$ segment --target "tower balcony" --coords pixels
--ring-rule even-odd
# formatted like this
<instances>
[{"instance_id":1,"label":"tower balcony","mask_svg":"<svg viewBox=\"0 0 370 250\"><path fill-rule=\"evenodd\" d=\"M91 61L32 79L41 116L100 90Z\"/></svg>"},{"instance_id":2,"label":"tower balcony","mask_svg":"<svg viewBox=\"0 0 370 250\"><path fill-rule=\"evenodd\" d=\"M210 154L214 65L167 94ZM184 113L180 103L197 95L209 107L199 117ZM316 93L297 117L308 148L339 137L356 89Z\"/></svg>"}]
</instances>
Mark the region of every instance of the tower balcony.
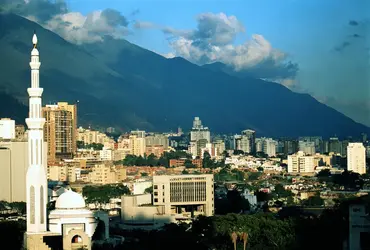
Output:
<instances>
[{"instance_id":1,"label":"tower balcony","mask_svg":"<svg viewBox=\"0 0 370 250\"><path fill-rule=\"evenodd\" d=\"M43 88L28 88L27 91L30 97L41 97L43 92Z\"/></svg>"},{"instance_id":2,"label":"tower balcony","mask_svg":"<svg viewBox=\"0 0 370 250\"><path fill-rule=\"evenodd\" d=\"M26 118L26 123L28 127L28 129L43 129L44 124L45 122L45 118Z\"/></svg>"}]
</instances>

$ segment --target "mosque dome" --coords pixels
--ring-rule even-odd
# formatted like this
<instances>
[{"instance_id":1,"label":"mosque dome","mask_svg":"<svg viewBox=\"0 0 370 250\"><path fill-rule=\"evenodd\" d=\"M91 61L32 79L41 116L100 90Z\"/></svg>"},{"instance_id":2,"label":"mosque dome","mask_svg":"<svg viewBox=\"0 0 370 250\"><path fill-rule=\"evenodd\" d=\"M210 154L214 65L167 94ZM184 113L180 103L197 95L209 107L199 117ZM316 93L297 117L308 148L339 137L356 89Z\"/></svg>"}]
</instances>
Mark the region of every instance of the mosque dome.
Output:
<instances>
[{"instance_id":1,"label":"mosque dome","mask_svg":"<svg viewBox=\"0 0 370 250\"><path fill-rule=\"evenodd\" d=\"M55 208L58 209L81 209L86 207L86 205L83 197L79 194L71 190L68 190L68 191L59 196L56 201Z\"/></svg>"}]
</instances>

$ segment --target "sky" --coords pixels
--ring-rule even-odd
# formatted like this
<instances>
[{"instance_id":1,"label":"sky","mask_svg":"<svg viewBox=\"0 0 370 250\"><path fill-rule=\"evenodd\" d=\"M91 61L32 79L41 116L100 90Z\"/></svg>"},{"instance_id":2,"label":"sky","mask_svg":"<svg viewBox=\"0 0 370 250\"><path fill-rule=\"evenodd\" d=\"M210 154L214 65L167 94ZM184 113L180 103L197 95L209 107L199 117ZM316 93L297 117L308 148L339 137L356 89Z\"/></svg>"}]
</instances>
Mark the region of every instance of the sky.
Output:
<instances>
[{"instance_id":1,"label":"sky","mask_svg":"<svg viewBox=\"0 0 370 250\"><path fill-rule=\"evenodd\" d=\"M282 84L296 92L308 93L321 102L334 108L357 121L370 126L370 1L364 0L143 0L0 0L10 10L37 22L59 34L67 40L77 44L101 41L105 35L110 35L118 39L126 39L133 43L167 57L181 56L194 63L201 65L207 63L222 62L232 67L237 71L247 71L256 77Z\"/></svg>"}]
</instances>

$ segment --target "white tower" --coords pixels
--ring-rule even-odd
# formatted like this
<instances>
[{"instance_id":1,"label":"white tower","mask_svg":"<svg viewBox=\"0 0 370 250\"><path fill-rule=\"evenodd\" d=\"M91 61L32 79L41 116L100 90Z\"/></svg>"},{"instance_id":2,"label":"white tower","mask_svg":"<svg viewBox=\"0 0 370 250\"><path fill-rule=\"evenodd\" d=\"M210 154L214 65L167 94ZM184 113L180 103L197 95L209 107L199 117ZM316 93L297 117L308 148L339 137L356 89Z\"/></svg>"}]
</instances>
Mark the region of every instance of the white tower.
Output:
<instances>
[{"instance_id":1,"label":"white tower","mask_svg":"<svg viewBox=\"0 0 370 250\"><path fill-rule=\"evenodd\" d=\"M47 181L45 169L45 162L43 162L44 157L43 140L43 128L45 120L41 115L41 110L42 106L41 99L43 89L39 87L39 69L41 64L39 61L39 52L37 49L37 37L35 33L32 40L33 44L33 48L31 54L31 60L30 64L31 70L31 88L28 88L29 100L29 116L26 120L28 128L28 135L29 165L26 178L27 212L27 234L46 232L47 228L46 206L47 204Z\"/></svg>"}]
</instances>

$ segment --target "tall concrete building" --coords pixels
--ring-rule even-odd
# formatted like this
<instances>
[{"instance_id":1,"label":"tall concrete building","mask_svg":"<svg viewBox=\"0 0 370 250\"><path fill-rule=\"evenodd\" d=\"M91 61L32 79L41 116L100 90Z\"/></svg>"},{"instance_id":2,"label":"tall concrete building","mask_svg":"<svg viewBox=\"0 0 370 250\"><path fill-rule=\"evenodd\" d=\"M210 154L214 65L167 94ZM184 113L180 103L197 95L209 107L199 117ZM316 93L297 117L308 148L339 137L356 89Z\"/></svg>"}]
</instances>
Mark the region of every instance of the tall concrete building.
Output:
<instances>
[{"instance_id":1,"label":"tall concrete building","mask_svg":"<svg viewBox=\"0 0 370 250\"><path fill-rule=\"evenodd\" d=\"M190 213L201 213L206 216L210 216L214 215L214 189L213 184L214 180L213 175L207 174L201 175L173 175L153 176L153 197L154 201L153 204L160 207L164 207L165 214L178 214L188 209Z\"/></svg>"},{"instance_id":2,"label":"tall concrete building","mask_svg":"<svg viewBox=\"0 0 370 250\"><path fill-rule=\"evenodd\" d=\"M349 143L348 147L347 148L347 167L348 171L352 171L361 174L365 174L366 172L366 150L363 144L364 143Z\"/></svg>"},{"instance_id":3,"label":"tall concrete building","mask_svg":"<svg viewBox=\"0 0 370 250\"><path fill-rule=\"evenodd\" d=\"M66 158L72 158L74 151L76 140L74 136L73 117L72 112L59 107L58 105L46 105L46 107L42 108L43 116L46 121L44 127L44 139L48 144L48 162L55 162L61 159Z\"/></svg>"},{"instance_id":4,"label":"tall concrete building","mask_svg":"<svg viewBox=\"0 0 370 250\"><path fill-rule=\"evenodd\" d=\"M19 201L26 202L26 175L28 167L28 141L0 141L0 165L1 169L0 180L0 200L4 200L10 202L15 202ZM44 149L46 153L47 145L48 144L44 143ZM47 158L45 153L44 161L46 162Z\"/></svg>"},{"instance_id":5,"label":"tall concrete building","mask_svg":"<svg viewBox=\"0 0 370 250\"><path fill-rule=\"evenodd\" d=\"M245 151L243 152L248 153L252 154L256 152L256 147L255 142L256 138L255 135L255 131L253 130L247 129L249 130L243 130L242 133L240 143L240 150Z\"/></svg>"},{"instance_id":6,"label":"tall concrete building","mask_svg":"<svg viewBox=\"0 0 370 250\"><path fill-rule=\"evenodd\" d=\"M314 173L315 169L315 161L314 156L307 156L301 151L300 151L296 153L296 154L288 156L288 172L291 173Z\"/></svg>"},{"instance_id":7,"label":"tall concrete building","mask_svg":"<svg viewBox=\"0 0 370 250\"><path fill-rule=\"evenodd\" d=\"M129 144L130 148L130 154L138 156L144 156L146 149L145 131L141 131L137 130L138 131L131 131L129 138L130 142Z\"/></svg>"},{"instance_id":8,"label":"tall concrete building","mask_svg":"<svg viewBox=\"0 0 370 250\"><path fill-rule=\"evenodd\" d=\"M263 147L263 152L269 156L269 157L276 156L277 143L278 142L270 138L268 138L264 140Z\"/></svg>"},{"instance_id":9,"label":"tall concrete building","mask_svg":"<svg viewBox=\"0 0 370 250\"><path fill-rule=\"evenodd\" d=\"M77 104L70 104L66 102L58 102L57 105L59 108L60 109L65 110L71 112L72 116L72 145L73 153L75 154L77 151L77 124L78 120L77 115Z\"/></svg>"},{"instance_id":10,"label":"tall concrete building","mask_svg":"<svg viewBox=\"0 0 370 250\"><path fill-rule=\"evenodd\" d=\"M200 153L201 155L202 148L204 148L206 144L211 142L210 133L210 131L208 127L204 127L199 117L195 117L193 122L193 126L190 132L190 146L189 150L191 154L192 154L194 158L197 156L201 156Z\"/></svg>"}]
</instances>

